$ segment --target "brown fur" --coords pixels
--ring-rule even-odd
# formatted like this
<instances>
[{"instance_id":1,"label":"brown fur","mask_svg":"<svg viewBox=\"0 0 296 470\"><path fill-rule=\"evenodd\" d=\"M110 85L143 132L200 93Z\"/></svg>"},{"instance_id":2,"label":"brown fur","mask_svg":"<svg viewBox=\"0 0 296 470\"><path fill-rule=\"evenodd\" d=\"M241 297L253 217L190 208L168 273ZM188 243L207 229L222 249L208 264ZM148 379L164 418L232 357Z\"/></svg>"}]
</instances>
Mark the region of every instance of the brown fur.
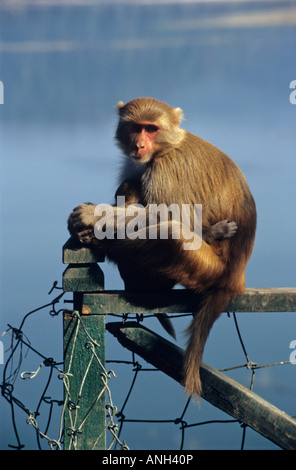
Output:
<instances>
[{"instance_id":1,"label":"brown fur","mask_svg":"<svg viewBox=\"0 0 296 470\"><path fill-rule=\"evenodd\" d=\"M238 226L236 234L232 238L218 239L204 236L199 250L184 250L184 239L154 240L108 240L104 245L108 258L117 263L127 289L137 291L158 291L171 288L174 284L180 284L201 295L202 301L187 331L189 338L185 359L184 374L184 383L187 393L199 397L202 391L199 374L199 369L206 340L213 324L231 298L243 292L245 285L245 268L253 248L256 226L256 213L255 204L243 174L238 167L228 156L211 144L179 127L179 120L183 117L181 110L150 98L140 98L125 105L121 102L118 108L120 118L116 135L120 148L128 155L130 150L129 125L134 122L148 121L159 124L161 130L155 137L155 150L149 161L136 171L130 167L128 161L122 172L121 185L116 194L127 196L127 203L139 203L147 207L151 204L202 204L203 212L203 228L210 228L220 221L233 220ZM75 226L70 216L69 228L72 234L80 231L81 223Z\"/></svg>"}]
</instances>

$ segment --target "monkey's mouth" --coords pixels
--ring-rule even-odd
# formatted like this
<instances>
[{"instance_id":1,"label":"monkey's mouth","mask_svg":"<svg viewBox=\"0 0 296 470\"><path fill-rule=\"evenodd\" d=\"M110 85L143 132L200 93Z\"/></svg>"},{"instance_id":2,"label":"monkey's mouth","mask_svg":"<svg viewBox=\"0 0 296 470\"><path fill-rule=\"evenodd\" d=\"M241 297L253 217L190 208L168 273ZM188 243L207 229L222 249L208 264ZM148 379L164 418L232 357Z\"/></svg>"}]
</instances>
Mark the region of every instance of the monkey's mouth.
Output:
<instances>
[{"instance_id":1,"label":"monkey's mouth","mask_svg":"<svg viewBox=\"0 0 296 470\"><path fill-rule=\"evenodd\" d=\"M151 154L138 154L140 153L133 151L130 156L135 160L135 161L144 163L145 162L149 161L151 158Z\"/></svg>"}]
</instances>

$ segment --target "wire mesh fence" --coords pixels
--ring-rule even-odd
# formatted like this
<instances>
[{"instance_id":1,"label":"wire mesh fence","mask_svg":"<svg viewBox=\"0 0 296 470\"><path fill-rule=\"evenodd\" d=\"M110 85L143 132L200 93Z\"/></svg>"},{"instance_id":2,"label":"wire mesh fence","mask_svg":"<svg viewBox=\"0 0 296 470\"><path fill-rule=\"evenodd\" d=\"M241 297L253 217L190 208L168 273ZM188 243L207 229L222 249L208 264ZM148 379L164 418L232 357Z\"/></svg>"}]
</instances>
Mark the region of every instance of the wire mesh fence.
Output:
<instances>
[{"instance_id":1,"label":"wire mesh fence","mask_svg":"<svg viewBox=\"0 0 296 470\"><path fill-rule=\"evenodd\" d=\"M122 357L114 359L107 358L104 365L100 359L98 352L100 345L96 338L92 336L81 320L80 312L58 306L66 293L62 292L48 303L27 313L18 328L9 324L5 334L10 334L11 340L8 357L4 365L1 387L2 396L8 404L16 442L8 445L15 450L24 448L22 436L23 428L23 420L35 431L37 449L49 448L56 450L65 449L65 435L67 435L67 448L76 450L95 406L104 395L106 399L104 408L105 418L104 429L99 429L96 437L92 444L94 449L107 431L107 448L115 450L133 449L133 442L125 442L125 427L130 423L146 425L173 425L178 431L178 443L172 442L172 448L183 450L185 441L192 429L216 423L225 426L236 424L240 426L240 449L244 449L247 430L247 426L235 419L212 419L193 422L188 421L187 412L191 399L185 399L177 414L176 410L179 406L174 408L175 416L163 419L160 412L156 418L130 417L126 407L135 397L134 392L136 384L142 374L159 372L153 367L144 366L143 360L131 352L130 360ZM28 319L41 310L53 317L69 312L76 317L75 335L66 368L63 363L45 355L37 348L25 332ZM259 369L290 364L290 360L261 364L251 360L239 327L237 314L227 314L232 318L245 360L242 364L238 364L229 368L219 369L225 372L237 369L245 369L250 376L249 387L252 391L254 386L256 373ZM84 371L80 371L81 380L78 397L72 398L70 384L75 377L76 365L73 359L77 335L82 332L85 338L85 352L89 358ZM42 374L46 377L42 391L33 392L37 402L33 409L20 397L18 392L20 381L35 381ZM96 368L98 380L97 395L88 410L81 415L79 412L85 391L87 377L91 366ZM112 400L112 390L119 386L116 376L116 368L122 366L132 369L130 385L124 395L120 394L120 407ZM28 351L33 354L39 365L35 371L22 370L26 365ZM139 322L146 320L150 315L130 315ZM16 416L16 409L21 410L25 416L24 420ZM67 413L71 425L64 429L65 417ZM56 281L49 293L61 289ZM107 317L120 317L126 322L126 315L109 315ZM49 396L49 389L53 387L54 396ZM105 368L112 364L111 371ZM173 315L173 319L182 315ZM149 380L153 388L153 380ZM54 429L51 427L54 420Z\"/></svg>"}]
</instances>

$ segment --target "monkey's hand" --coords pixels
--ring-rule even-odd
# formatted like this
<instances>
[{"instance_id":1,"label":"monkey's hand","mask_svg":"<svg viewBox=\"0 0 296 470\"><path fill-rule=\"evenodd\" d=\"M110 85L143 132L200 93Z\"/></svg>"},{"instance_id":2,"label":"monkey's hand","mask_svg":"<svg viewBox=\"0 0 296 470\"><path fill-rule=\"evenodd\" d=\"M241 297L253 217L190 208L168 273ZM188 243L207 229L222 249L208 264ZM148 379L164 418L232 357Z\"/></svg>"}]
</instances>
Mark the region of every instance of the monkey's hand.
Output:
<instances>
[{"instance_id":1,"label":"monkey's hand","mask_svg":"<svg viewBox=\"0 0 296 470\"><path fill-rule=\"evenodd\" d=\"M217 240L221 240L226 238L230 238L235 235L235 234L237 230L237 224L233 221L224 220L217 223L213 226L212 227L214 235Z\"/></svg>"},{"instance_id":2,"label":"monkey's hand","mask_svg":"<svg viewBox=\"0 0 296 470\"><path fill-rule=\"evenodd\" d=\"M94 232L94 227L99 218L94 215L96 205L89 203L85 204L82 204L78 206L73 210L68 219L68 229L71 235L73 235L77 237L81 243L86 244L90 244L96 242L96 238Z\"/></svg>"},{"instance_id":3,"label":"monkey's hand","mask_svg":"<svg viewBox=\"0 0 296 470\"><path fill-rule=\"evenodd\" d=\"M209 227L203 227L203 239L209 244L210 244L218 240L222 240L228 238L230 238L235 235L236 232L238 227L236 223L233 221L223 220Z\"/></svg>"}]
</instances>

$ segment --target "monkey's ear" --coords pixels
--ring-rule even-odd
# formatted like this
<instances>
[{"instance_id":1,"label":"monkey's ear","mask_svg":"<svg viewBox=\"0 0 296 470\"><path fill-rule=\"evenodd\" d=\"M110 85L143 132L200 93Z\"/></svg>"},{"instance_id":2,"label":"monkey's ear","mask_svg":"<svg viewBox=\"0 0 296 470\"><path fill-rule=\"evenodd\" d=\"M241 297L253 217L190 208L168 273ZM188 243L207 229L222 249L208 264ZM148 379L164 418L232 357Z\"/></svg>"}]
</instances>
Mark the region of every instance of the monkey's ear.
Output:
<instances>
[{"instance_id":1,"label":"monkey's ear","mask_svg":"<svg viewBox=\"0 0 296 470\"><path fill-rule=\"evenodd\" d=\"M180 107L176 107L175 109L174 107L174 112L176 116L177 125L178 124L179 124L183 121L184 117L184 114L181 108Z\"/></svg>"},{"instance_id":2,"label":"monkey's ear","mask_svg":"<svg viewBox=\"0 0 296 470\"><path fill-rule=\"evenodd\" d=\"M122 113L122 109L123 109L125 105L123 101L119 101L117 104L117 110L119 115L123 114Z\"/></svg>"}]
</instances>

